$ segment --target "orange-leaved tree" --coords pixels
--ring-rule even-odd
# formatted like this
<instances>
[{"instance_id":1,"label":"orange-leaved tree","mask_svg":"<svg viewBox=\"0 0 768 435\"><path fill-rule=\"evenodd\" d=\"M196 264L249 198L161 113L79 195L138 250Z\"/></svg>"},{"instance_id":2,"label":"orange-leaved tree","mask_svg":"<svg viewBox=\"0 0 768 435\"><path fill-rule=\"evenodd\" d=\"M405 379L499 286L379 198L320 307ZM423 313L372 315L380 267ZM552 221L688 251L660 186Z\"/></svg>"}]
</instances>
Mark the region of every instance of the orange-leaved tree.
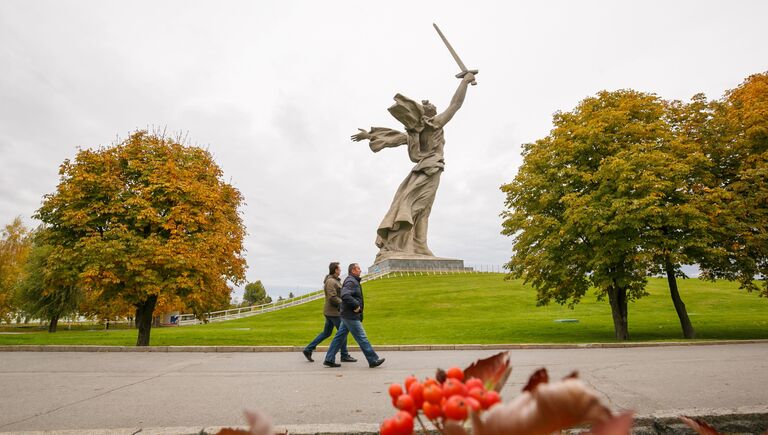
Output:
<instances>
[{"instance_id":1,"label":"orange-leaved tree","mask_svg":"<svg viewBox=\"0 0 768 435\"><path fill-rule=\"evenodd\" d=\"M15 290L22 276L23 267L27 259L31 246L30 230L24 224L19 216L0 230L0 321L10 322L11 318L17 310L15 306Z\"/></svg>"},{"instance_id":2,"label":"orange-leaved tree","mask_svg":"<svg viewBox=\"0 0 768 435\"><path fill-rule=\"evenodd\" d=\"M701 262L703 276L713 279L718 278L735 279L747 290L759 290L761 295L768 297L768 281L755 279L768 275L768 72L752 75L736 88L728 91L722 99L710 104L707 111L700 111L708 115L694 125L706 134L696 139L702 143L711 162L710 171L713 176L709 183L707 195L704 199L709 210L715 242L706 257Z\"/></svg>"},{"instance_id":3,"label":"orange-leaved tree","mask_svg":"<svg viewBox=\"0 0 768 435\"><path fill-rule=\"evenodd\" d=\"M60 181L55 193L46 196L36 216L49 226L46 242L54 247L54 258L78 270L78 284L89 301L99 300L103 304L129 304L135 307L138 332L137 346L149 346L152 319L158 300L172 301L178 299L199 314L230 299L228 281L239 283L244 279L245 263L242 244L245 231L238 209L243 198L237 189L222 180L222 172L206 150L143 131L137 131L119 144L94 150L80 150L73 161L67 160L60 166Z\"/></svg>"}]
</instances>

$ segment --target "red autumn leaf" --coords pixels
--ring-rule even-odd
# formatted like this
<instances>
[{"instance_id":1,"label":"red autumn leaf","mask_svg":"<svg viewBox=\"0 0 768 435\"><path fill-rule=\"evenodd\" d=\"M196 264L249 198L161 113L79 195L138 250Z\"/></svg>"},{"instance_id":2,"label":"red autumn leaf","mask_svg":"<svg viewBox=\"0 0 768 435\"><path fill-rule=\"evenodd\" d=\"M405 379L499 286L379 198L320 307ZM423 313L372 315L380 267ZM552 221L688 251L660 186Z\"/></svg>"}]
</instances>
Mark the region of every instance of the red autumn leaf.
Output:
<instances>
[{"instance_id":1,"label":"red autumn leaf","mask_svg":"<svg viewBox=\"0 0 768 435\"><path fill-rule=\"evenodd\" d=\"M445 370L440 368L438 368L436 372L436 374L435 378L438 382L443 383L447 379L447 375ZM466 377L466 373L465 371L465 375Z\"/></svg>"},{"instance_id":2,"label":"red autumn leaf","mask_svg":"<svg viewBox=\"0 0 768 435\"><path fill-rule=\"evenodd\" d=\"M522 390L524 392L531 392L540 384L549 382L548 372L545 368L541 368L532 374L529 378L528 382Z\"/></svg>"},{"instance_id":3,"label":"red autumn leaf","mask_svg":"<svg viewBox=\"0 0 768 435\"><path fill-rule=\"evenodd\" d=\"M575 370L563 378L563 380L570 379L577 379L579 378L579 374L578 370Z\"/></svg>"},{"instance_id":4,"label":"red autumn leaf","mask_svg":"<svg viewBox=\"0 0 768 435\"><path fill-rule=\"evenodd\" d=\"M688 426L699 434L702 435L719 435L719 432L707 423L702 420L690 417L685 416L681 416L680 419Z\"/></svg>"},{"instance_id":5,"label":"red autumn leaf","mask_svg":"<svg viewBox=\"0 0 768 435\"><path fill-rule=\"evenodd\" d=\"M502 389L511 372L512 368L510 360L509 352L505 351L488 358L477 360L464 370L465 380L474 377L481 379L488 390L494 390L498 392Z\"/></svg>"}]
</instances>

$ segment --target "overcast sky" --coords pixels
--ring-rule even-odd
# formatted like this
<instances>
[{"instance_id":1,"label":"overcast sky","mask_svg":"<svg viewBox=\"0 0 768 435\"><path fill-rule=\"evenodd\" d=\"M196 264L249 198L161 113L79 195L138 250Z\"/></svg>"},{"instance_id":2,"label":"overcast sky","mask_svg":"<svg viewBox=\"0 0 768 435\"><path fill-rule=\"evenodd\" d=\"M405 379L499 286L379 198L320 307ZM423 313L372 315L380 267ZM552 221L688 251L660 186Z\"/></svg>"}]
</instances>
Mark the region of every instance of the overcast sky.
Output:
<instances>
[{"instance_id":1,"label":"overcast sky","mask_svg":"<svg viewBox=\"0 0 768 435\"><path fill-rule=\"evenodd\" d=\"M249 281L262 280L271 295L319 288L329 261L358 262L366 269L376 256L375 231L398 186L412 166L403 147L372 153L366 144L349 141L357 127L400 127L386 110L397 91L416 100L428 99L444 110L458 83L456 65L430 24L437 22L469 68L479 68L478 85L470 88L464 106L446 128L445 169L430 220L429 245L437 256L463 259L468 264L503 264L511 254L511 241L499 233L504 199L498 187L513 178L521 161L521 145L547 135L554 111L572 109L580 100L604 89L631 88L685 101L699 91L715 99L751 74L768 70L768 1L589 1L485 2L403 1L370 2L352 1L63 1L3 0L0 4L0 224L6 224L20 214L29 226L44 194L55 191L59 165L79 149L109 145L138 129L157 126L188 135L190 142L208 148L232 184L242 191L247 204L241 209L248 232L245 242Z\"/></svg>"}]
</instances>

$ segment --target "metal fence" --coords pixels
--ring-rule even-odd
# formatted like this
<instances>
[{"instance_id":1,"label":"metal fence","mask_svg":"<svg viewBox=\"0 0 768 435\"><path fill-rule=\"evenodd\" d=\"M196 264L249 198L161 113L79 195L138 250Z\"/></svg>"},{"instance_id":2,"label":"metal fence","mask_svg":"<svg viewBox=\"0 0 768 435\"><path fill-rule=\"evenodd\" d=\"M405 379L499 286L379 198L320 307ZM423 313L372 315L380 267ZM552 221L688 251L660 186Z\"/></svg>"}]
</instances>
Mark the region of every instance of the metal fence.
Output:
<instances>
[{"instance_id":1,"label":"metal fence","mask_svg":"<svg viewBox=\"0 0 768 435\"><path fill-rule=\"evenodd\" d=\"M288 299L279 300L271 303L246 307L242 307L205 313L201 319L192 314L180 314L178 324L180 326L236 319L265 313L274 311L293 306L299 305L323 298L324 294L323 289L296 297Z\"/></svg>"},{"instance_id":2,"label":"metal fence","mask_svg":"<svg viewBox=\"0 0 768 435\"><path fill-rule=\"evenodd\" d=\"M368 274L363 277L363 282L368 281L393 277L414 276L444 275L453 274L471 274L494 273L506 273L502 265L488 264L482 264L478 265L467 265L462 268L400 268L392 270L384 270L374 274Z\"/></svg>"}]
</instances>

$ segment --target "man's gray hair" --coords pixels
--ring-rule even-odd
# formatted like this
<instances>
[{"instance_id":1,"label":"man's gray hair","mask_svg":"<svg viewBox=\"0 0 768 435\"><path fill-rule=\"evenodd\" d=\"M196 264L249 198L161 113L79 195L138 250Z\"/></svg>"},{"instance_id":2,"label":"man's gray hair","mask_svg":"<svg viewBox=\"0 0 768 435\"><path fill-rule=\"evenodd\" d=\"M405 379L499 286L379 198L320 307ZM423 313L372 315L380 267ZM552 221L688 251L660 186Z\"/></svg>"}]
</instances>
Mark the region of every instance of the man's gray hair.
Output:
<instances>
[{"instance_id":1,"label":"man's gray hair","mask_svg":"<svg viewBox=\"0 0 768 435\"><path fill-rule=\"evenodd\" d=\"M351 263L348 267L348 273L351 274L353 269L357 266L359 266L358 263Z\"/></svg>"}]
</instances>

